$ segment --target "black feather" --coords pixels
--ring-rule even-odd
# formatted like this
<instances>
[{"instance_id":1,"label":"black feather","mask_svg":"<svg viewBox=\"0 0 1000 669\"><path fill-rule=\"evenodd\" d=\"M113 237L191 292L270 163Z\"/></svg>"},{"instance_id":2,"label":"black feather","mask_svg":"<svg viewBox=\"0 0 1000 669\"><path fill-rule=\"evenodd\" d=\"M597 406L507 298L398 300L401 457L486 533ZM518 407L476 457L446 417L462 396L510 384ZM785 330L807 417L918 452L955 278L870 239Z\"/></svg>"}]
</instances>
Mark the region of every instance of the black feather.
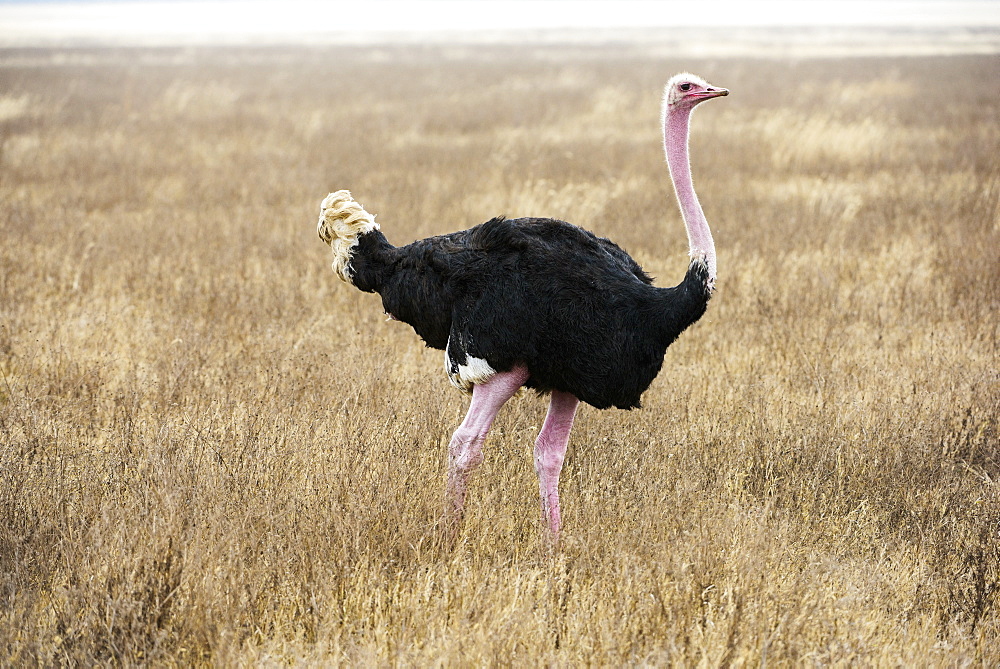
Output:
<instances>
[{"instance_id":1,"label":"black feather","mask_svg":"<svg viewBox=\"0 0 1000 669\"><path fill-rule=\"evenodd\" d=\"M386 311L413 328L431 348L448 349L453 364L464 364L468 356L484 359L496 371L507 371L520 361L532 374L526 385L543 393L558 388L598 408L640 406L640 398L660 370L666 348L705 312L710 295L707 266L700 259L691 262L683 281L673 288L658 288L636 262L616 244L563 221L535 218L507 219L498 217L467 230L421 240L403 247L394 248L378 230L362 235L351 259L352 280L359 289L380 294Z\"/></svg>"}]
</instances>

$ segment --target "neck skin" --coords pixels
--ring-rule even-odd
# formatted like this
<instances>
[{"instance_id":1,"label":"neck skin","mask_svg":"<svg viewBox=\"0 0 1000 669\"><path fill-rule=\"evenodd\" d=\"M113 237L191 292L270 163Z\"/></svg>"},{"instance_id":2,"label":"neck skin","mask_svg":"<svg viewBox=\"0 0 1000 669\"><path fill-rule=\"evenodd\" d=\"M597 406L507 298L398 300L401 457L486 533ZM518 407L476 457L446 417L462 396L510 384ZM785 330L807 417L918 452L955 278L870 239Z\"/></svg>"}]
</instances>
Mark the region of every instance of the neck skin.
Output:
<instances>
[{"instance_id":1,"label":"neck skin","mask_svg":"<svg viewBox=\"0 0 1000 669\"><path fill-rule=\"evenodd\" d=\"M664 143L668 167L688 234L690 250L689 255L696 259L704 258L709 270L708 286L713 287L716 279L716 256L714 242L705 216L694 189L690 167L688 149L689 121L693 106L677 108L666 106L664 110Z\"/></svg>"}]
</instances>

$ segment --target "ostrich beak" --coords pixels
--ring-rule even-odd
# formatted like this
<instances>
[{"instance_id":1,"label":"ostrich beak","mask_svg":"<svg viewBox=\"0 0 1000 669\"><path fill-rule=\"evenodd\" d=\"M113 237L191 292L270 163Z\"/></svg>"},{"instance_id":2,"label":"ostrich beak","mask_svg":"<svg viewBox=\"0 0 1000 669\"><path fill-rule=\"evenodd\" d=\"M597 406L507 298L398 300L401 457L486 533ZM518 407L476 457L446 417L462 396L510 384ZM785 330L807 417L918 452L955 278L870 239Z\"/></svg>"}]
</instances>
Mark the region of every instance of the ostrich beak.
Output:
<instances>
[{"instance_id":1,"label":"ostrich beak","mask_svg":"<svg viewBox=\"0 0 1000 669\"><path fill-rule=\"evenodd\" d=\"M707 100L722 96L726 96L730 93L728 89L709 86L702 90L689 93L685 96L691 106L695 106Z\"/></svg>"},{"instance_id":2,"label":"ostrich beak","mask_svg":"<svg viewBox=\"0 0 1000 669\"><path fill-rule=\"evenodd\" d=\"M717 97L725 96L729 96L729 90L724 88L708 87L705 91L698 94L699 97L703 99L709 99Z\"/></svg>"}]
</instances>

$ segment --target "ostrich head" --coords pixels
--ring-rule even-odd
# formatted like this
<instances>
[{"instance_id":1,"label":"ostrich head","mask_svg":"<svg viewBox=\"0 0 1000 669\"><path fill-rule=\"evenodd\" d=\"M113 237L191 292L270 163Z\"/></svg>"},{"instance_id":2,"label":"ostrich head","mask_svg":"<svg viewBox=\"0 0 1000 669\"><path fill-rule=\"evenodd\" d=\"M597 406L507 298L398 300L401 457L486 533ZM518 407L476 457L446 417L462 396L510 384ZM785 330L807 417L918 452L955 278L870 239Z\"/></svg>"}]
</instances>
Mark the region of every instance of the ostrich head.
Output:
<instances>
[{"instance_id":1,"label":"ostrich head","mask_svg":"<svg viewBox=\"0 0 1000 669\"><path fill-rule=\"evenodd\" d=\"M681 73L672 77L665 86L664 99L664 112L671 111L689 110L699 103L705 100L730 94L728 90L724 88L713 87L700 77L689 73Z\"/></svg>"}]
</instances>

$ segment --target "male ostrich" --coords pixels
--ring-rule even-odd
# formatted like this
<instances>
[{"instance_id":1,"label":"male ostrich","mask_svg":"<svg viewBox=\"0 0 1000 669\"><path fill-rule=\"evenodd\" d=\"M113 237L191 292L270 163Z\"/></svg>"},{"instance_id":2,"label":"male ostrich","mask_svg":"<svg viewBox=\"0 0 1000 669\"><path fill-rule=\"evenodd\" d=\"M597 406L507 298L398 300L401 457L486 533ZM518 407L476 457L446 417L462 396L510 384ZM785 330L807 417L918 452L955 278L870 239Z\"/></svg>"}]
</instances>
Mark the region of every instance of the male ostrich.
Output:
<instances>
[{"instance_id":1,"label":"male ostrich","mask_svg":"<svg viewBox=\"0 0 1000 669\"><path fill-rule=\"evenodd\" d=\"M616 244L571 224L549 218L492 219L467 230L424 239L397 249L388 242L375 221L344 189L328 195L322 203L318 227L319 237L333 248L333 271L362 291L379 293L389 318L409 324L429 347L445 350L445 369L453 385L472 395L468 413L452 437L448 450L447 507L454 533L461 521L468 476L483 460L482 447L499 408L523 386L552 395L547 415L535 443L534 454L543 514L555 542L560 528L558 482L577 406L581 400L599 409L639 407L641 397L661 368L666 348L705 312L716 278L716 253L708 224L693 188L688 155L689 118L696 104L729 93L685 72L670 79L665 88L662 115L666 159L689 238L691 260L683 281L673 288L656 287L638 264Z\"/></svg>"}]
</instances>

